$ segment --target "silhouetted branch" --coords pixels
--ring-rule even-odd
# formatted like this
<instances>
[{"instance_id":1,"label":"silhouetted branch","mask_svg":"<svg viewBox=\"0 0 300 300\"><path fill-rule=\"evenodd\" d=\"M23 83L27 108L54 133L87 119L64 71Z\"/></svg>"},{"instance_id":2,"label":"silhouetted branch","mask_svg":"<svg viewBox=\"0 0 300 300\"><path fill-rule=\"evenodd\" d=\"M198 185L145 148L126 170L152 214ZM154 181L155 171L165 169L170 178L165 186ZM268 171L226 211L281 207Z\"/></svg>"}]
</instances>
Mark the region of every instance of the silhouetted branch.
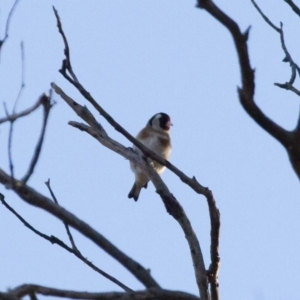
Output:
<instances>
[{"instance_id":1,"label":"silhouetted branch","mask_svg":"<svg viewBox=\"0 0 300 300\"><path fill-rule=\"evenodd\" d=\"M29 179L30 177L33 173L38 160L40 155L43 143L49 115L51 109L53 105L52 106L51 100L51 96L49 97L44 94L41 98L42 103L44 110L43 121L41 133L36 146L32 159L27 172L21 181L25 184Z\"/></svg>"},{"instance_id":2,"label":"silhouetted branch","mask_svg":"<svg viewBox=\"0 0 300 300\"><path fill-rule=\"evenodd\" d=\"M5 117L1 118L0 119L0 124L7 122L13 122L20 118L28 115L34 111L41 105L42 105L42 95L38 100L33 106L19 113L15 113L11 115L10 114Z\"/></svg>"},{"instance_id":3,"label":"silhouetted branch","mask_svg":"<svg viewBox=\"0 0 300 300\"><path fill-rule=\"evenodd\" d=\"M57 244L58 245L69 252L73 254L82 261L90 267L95 271L114 283L120 287L127 292L132 292L134 291L122 283L114 277L105 272L96 266L81 254L77 247L73 248L74 247L71 248L67 245L61 240L53 235L49 236L43 233L36 229L31 225L20 215L4 200L4 196L0 193L0 200L5 207L10 211L28 228L36 234L41 237L53 244Z\"/></svg>"},{"instance_id":4,"label":"silhouetted branch","mask_svg":"<svg viewBox=\"0 0 300 300\"><path fill-rule=\"evenodd\" d=\"M146 269L138 263L125 254L110 242L103 236L89 225L62 207L54 203L50 199L39 193L21 181L14 180L11 184L11 177L0 168L0 183L11 189L22 199L29 204L42 209L51 214L75 229L92 241L114 258L127 269L141 282L148 288L154 287L159 289L159 286Z\"/></svg>"},{"instance_id":5,"label":"silhouetted branch","mask_svg":"<svg viewBox=\"0 0 300 300\"><path fill-rule=\"evenodd\" d=\"M254 101L254 92L255 88L254 75L254 71L250 65L247 43L248 31L244 34L241 32L237 23L228 16L215 5L213 1L209 0L198 0L198 6L204 9L225 26L232 35L238 56L241 74L242 87L238 89L240 101L246 111L260 126L281 143L286 146L290 141L286 130L285 130L265 115L256 104Z\"/></svg>"},{"instance_id":6,"label":"silhouetted branch","mask_svg":"<svg viewBox=\"0 0 300 300\"><path fill-rule=\"evenodd\" d=\"M298 120L296 127L293 131L284 131L280 130L279 132L281 137L283 134L283 138L277 138L281 142L288 152L289 158L294 170L300 180L300 147L299 143L300 133L300 114ZM300 90L295 88L293 85L297 75L300 76L300 70L299 66L295 63L286 47L284 37L283 26L281 22L281 27L275 29L280 35L281 45L285 55L283 62L289 62L291 69L291 76L289 81L283 84L275 83L275 85L279 87L284 89L289 90L300 96ZM299 15L299 8L291 1L285 1L291 6L295 13ZM262 16L265 16L261 11L257 5L254 0L251 0L254 5ZM271 23L267 22L269 25Z\"/></svg>"},{"instance_id":7,"label":"silhouetted branch","mask_svg":"<svg viewBox=\"0 0 300 300\"><path fill-rule=\"evenodd\" d=\"M1 41L0 39L0 60L1 58L1 49L4 44L8 38L9 34L9 32L10 22L13 15L15 9L19 1L20 0L15 0L15 1L8 15L8 17L6 23L4 37Z\"/></svg>"},{"instance_id":8,"label":"silhouetted branch","mask_svg":"<svg viewBox=\"0 0 300 300\"><path fill-rule=\"evenodd\" d=\"M275 83L273 84L283 89L289 90L293 92L299 96L300 96L300 90L296 89L293 85L287 82L287 83L282 84L278 83Z\"/></svg>"},{"instance_id":9,"label":"silhouetted branch","mask_svg":"<svg viewBox=\"0 0 300 300\"><path fill-rule=\"evenodd\" d=\"M283 28L283 24L281 23L280 33L280 37L282 48L285 54L285 59L284 57L283 62L287 62L290 64L291 70L291 76L290 81L284 84L275 83L276 86L292 91L298 95L300 95L300 92L294 86L293 88L293 84L296 78L296 74L297 72L299 77L300 75L300 70L299 66L295 63L290 54L285 44Z\"/></svg>"},{"instance_id":10,"label":"silhouetted branch","mask_svg":"<svg viewBox=\"0 0 300 300\"><path fill-rule=\"evenodd\" d=\"M262 17L266 22L270 26L276 31L279 33L280 33L280 28L279 28L272 23L268 17L267 17L256 3L254 0L250 0L254 6L260 14Z\"/></svg>"},{"instance_id":11,"label":"silhouetted branch","mask_svg":"<svg viewBox=\"0 0 300 300\"><path fill-rule=\"evenodd\" d=\"M79 129L88 133L100 142L104 146L121 155L140 167L143 171L153 183L157 192L161 197L168 213L172 215L178 222L184 232L189 245L190 250L193 262L196 279L200 294L203 299L208 299L207 282L207 277L203 258L198 239L197 238L193 230L189 220L180 204L170 192L161 178L149 164L140 156L136 153L110 138L88 109L82 106L63 92L55 83L50 84L57 94L59 94L74 111L79 116L86 122L87 122L89 126L81 123L73 122L69 122L69 124Z\"/></svg>"},{"instance_id":12,"label":"silhouetted branch","mask_svg":"<svg viewBox=\"0 0 300 300\"><path fill-rule=\"evenodd\" d=\"M4 102L4 106L6 114L6 119L9 119L10 122L8 140L8 152L9 166L12 179L14 176L14 168L12 156L12 143L13 131L14 123L15 119L11 118L9 118L10 115L7 108L5 103ZM21 85L15 101L13 109L11 115L15 115L16 107L20 99L25 86L25 72L24 51L24 46L22 41L21 43L21 62L22 66L21 71ZM7 31L6 36L7 38L8 34L9 21L12 15L14 8L17 4L17 1L15 1L14 5L11 11L10 12L7 22L6 31ZM1 51L1 46L0 49Z\"/></svg>"},{"instance_id":13,"label":"silhouetted branch","mask_svg":"<svg viewBox=\"0 0 300 300\"><path fill-rule=\"evenodd\" d=\"M281 88L292 91L298 95L299 96L300 95L300 91L296 89L293 85L294 82L296 78L296 74L297 72L299 77L300 75L300 70L299 66L295 63L286 46L284 36L283 25L282 21L280 24L280 28L275 26L266 16L259 7L256 3L255 0L251 0L254 6L260 14L262 17L267 23L269 25L277 32L278 32L280 36L281 46L284 52L285 56L285 57L282 62L287 62L290 64L291 70L291 76L289 81L283 84L277 83L275 83L275 85Z\"/></svg>"},{"instance_id":14,"label":"silhouetted branch","mask_svg":"<svg viewBox=\"0 0 300 300\"><path fill-rule=\"evenodd\" d=\"M44 234L37 230L32 226L20 215L6 202L3 195L1 193L0 195L0 200L5 207L11 212L28 228L36 234L41 237L49 241L53 244L55 243L58 244L65 249L70 252L71 252L72 249L70 248L60 240L53 236L50 237Z\"/></svg>"},{"instance_id":15,"label":"silhouetted branch","mask_svg":"<svg viewBox=\"0 0 300 300\"><path fill-rule=\"evenodd\" d=\"M14 178L14 166L12 156L12 145L13 129L14 121L11 121L10 124L9 128L8 143L8 154L9 166L11 178ZM8 116L9 114L7 109L5 105L5 107L6 115Z\"/></svg>"},{"instance_id":16,"label":"silhouetted branch","mask_svg":"<svg viewBox=\"0 0 300 300\"><path fill-rule=\"evenodd\" d=\"M300 10L298 6L291 0L284 0L292 9L300 18Z\"/></svg>"},{"instance_id":17,"label":"silhouetted branch","mask_svg":"<svg viewBox=\"0 0 300 300\"><path fill-rule=\"evenodd\" d=\"M64 225L68 236L71 244L74 251L80 252L77 247L75 243L74 239L70 231L68 224L65 222L63 222ZM45 183L50 193L53 200L56 204L59 204L57 199L50 185L50 177Z\"/></svg>"},{"instance_id":18,"label":"silhouetted branch","mask_svg":"<svg viewBox=\"0 0 300 300\"><path fill-rule=\"evenodd\" d=\"M199 193L204 195L208 202L210 209L211 224L214 226L211 231L212 236L212 240L214 240L214 244L212 246L214 259L211 265L210 270L215 272L209 272L208 278L214 278L215 286L218 286L217 279L217 273L218 271L220 258L218 253L220 221L219 216L219 212L217 208L211 192L206 188L202 186L195 180L186 176L168 161L162 158L150 150L132 136L103 109L91 95L82 85L78 80L71 66L70 55L67 39L62 28L62 25L57 11L53 8L57 20L57 24L59 32L62 36L64 42L65 48L64 52L65 56L60 72L70 83L74 85L87 101L89 101L100 114L119 132L135 145L142 150L145 155L153 159L166 166L178 176L182 179L181 180L190 186ZM198 285L202 285L202 294L203 298L206 292L204 292L207 279L205 281L203 275L199 276L196 275ZM165 197L170 201L173 196L171 197ZM90 130L84 129L91 134ZM165 203L167 210L169 206ZM71 125L75 126L74 121ZM65 99L69 97L65 95ZM82 125L80 130L83 130Z\"/></svg>"},{"instance_id":19,"label":"silhouetted branch","mask_svg":"<svg viewBox=\"0 0 300 300\"><path fill-rule=\"evenodd\" d=\"M5 298L8 300L18 300L23 297L27 296L31 294L37 294L47 296L58 297L72 299L99 300L166 300L200 300L200 298L190 294L182 292L176 291L172 291L152 288L148 290L144 291L138 291L130 293L115 292L109 293L92 293L58 289L31 284L25 284L20 286L13 289L6 293L0 293L0 297L5 296L11 298Z\"/></svg>"}]
</instances>

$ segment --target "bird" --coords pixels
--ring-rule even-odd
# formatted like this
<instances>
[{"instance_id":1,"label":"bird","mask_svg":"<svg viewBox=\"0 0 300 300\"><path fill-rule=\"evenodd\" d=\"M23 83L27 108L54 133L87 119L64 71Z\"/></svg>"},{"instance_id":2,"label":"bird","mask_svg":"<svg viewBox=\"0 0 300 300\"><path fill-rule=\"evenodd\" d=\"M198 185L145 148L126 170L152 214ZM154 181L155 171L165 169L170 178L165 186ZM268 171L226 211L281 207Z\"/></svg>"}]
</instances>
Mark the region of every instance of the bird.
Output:
<instances>
[{"instance_id":1,"label":"bird","mask_svg":"<svg viewBox=\"0 0 300 300\"><path fill-rule=\"evenodd\" d=\"M172 126L171 119L168 114L162 112L156 114L150 118L145 127L140 131L136 137L137 140L157 154L168 161L171 153L171 140L169 134L170 127ZM132 198L136 201L138 200L140 192L142 188L147 188L147 186L149 179L138 166L137 166L132 162L130 162L130 167L133 172L135 176L135 181L132 188L128 194L128 198ZM164 171L165 167L157 162L155 161L149 161L152 166L157 173L160 174ZM137 154L143 155L140 149L133 145L133 149Z\"/></svg>"}]
</instances>

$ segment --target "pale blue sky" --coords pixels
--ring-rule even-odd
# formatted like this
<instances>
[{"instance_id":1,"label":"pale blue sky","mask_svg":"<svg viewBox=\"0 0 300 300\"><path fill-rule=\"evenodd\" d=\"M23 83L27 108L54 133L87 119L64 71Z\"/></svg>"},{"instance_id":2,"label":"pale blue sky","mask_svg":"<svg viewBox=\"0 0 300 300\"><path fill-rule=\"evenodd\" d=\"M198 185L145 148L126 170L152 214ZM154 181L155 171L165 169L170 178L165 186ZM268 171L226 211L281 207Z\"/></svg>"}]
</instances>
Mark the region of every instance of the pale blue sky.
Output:
<instances>
[{"instance_id":1,"label":"pale blue sky","mask_svg":"<svg viewBox=\"0 0 300 300\"><path fill-rule=\"evenodd\" d=\"M52 5L58 9L70 46L73 66L79 79L102 106L132 134L136 134L153 114L162 111L170 115L174 125L171 131L173 147L171 162L190 176L194 176L213 191L221 214L221 230L220 253L221 257L220 284L221 299L262 300L299 300L300 196L299 181L290 166L284 149L248 117L239 104L236 91L240 81L237 59L232 40L227 31L204 11L195 8L195 1L57 1L22 0L16 11L11 24L10 36L2 51L0 74L0 102L6 102L11 110L20 85L21 64L20 59L20 41L25 43L26 87L18 108L23 109L33 104L42 93L49 90L50 82L54 81L76 100L92 109L79 94L58 72L63 56L63 43L57 31ZM55 96L57 103L51 113L45 143L38 166L29 184L43 194L48 194L44 181L51 177L52 187L62 205L95 228L126 253L151 271L153 276L163 287L198 294L187 244L179 226L166 212L152 185L142 192L138 203L126 198L134 180L128 161L104 148L89 136L67 125L68 120L80 120L59 97ZM0 291L25 283L33 283L60 288L93 291L115 291L119 289L58 247L51 245L28 230L2 206L0 212ZM256 100L265 113L286 128L291 129L295 126L299 109L299 99L293 94L278 89L272 83L288 81L290 75L288 66L281 62L284 57L277 34L263 22L249 1L231 0L217 3L237 21L244 31L251 24L249 47L251 63L256 70ZM185 209L199 238L207 267L209 263L209 220L205 198L194 193L168 170L161 176ZM17 176L21 177L28 166L40 128L42 113L38 112L15 123L13 155ZM283 1L260 1L263 9L276 24L283 21L288 46L295 60L300 61L297 40L300 20ZM0 191L11 205L38 229L67 240L63 225L49 215L26 204L1 186ZM133 289L142 289L142 285L112 259L86 239L74 232L79 249L97 265ZM3 125L0 134L0 163L7 171L7 125ZM113 138L130 147L129 142L108 125L106 121L97 115L98 119ZM2 36L6 17L13 1L5 0L0 3Z\"/></svg>"}]
</instances>

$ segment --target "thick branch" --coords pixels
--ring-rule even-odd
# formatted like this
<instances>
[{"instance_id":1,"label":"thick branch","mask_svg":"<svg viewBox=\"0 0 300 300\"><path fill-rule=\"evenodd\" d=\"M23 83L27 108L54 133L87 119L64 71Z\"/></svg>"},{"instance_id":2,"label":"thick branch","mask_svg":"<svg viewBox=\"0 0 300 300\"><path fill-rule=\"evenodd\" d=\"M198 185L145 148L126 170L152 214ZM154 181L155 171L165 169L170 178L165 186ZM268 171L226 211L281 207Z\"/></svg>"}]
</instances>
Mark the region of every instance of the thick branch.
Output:
<instances>
[{"instance_id":1,"label":"thick branch","mask_svg":"<svg viewBox=\"0 0 300 300\"><path fill-rule=\"evenodd\" d=\"M164 159L146 147L136 139L111 117L84 88L77 79L76 76L71 77L66 73L74 74L71 65L69 53L69 48L65 34L63 32L61 23L57 11L55 13L57 20L57 25L61 34L62 34L65 47L65 52L66 58L63 63L62 69L60 71L65 78L76 87L86 100L90 102L99 113L119 132L140 149L146 156L151 158L164 165L178 176L182 181L188 185L198 193L203 195L206 197L210 210L211 222L212 226L211 233L211 238L214 242L212 245L212 249L216 249L211 253L214 253L214 266L212 269L216 271L211 278L215 278L215 282L217 282L217 275L219 263L220 258L218 252L219 241L220 219L217 220L215 216L219 216L219 212L217 208L211 192L206 188L201 185L193 178L189 178L182 172L168 161ZM71 104L73 99L69 99L67 95L63 96L60 89L59 91L56 86L56 92L60 94L66 102L68 100ZM55 88L52 83L52 87ZM84 115L80 117L84 117Z\"/></svg>"},{"instance_id":2,"label":"thick branch","mask_svg":"<svg viewBox=\"0 0 300 300\"><path fill-rule=\"evenodd\" d=\"M90 126L80 123L74 122L70 122L70 125L87 132L96 139L104 146L128 159L140 167L143 171L153 183L158 193L161 197L168 212L177 220L185 234L188 242L193 262L196 279L200 294L203 299L208 299L207 288L207 277L203 258L198 240L186 215L183 209L177 200L170 192L160 177L150 165L140 156L131 150L118 143L109 137L108 136L102 127L95 119L93 115L89 112L87 108L82 106L64 93L58 86L52 83L52 87L66 102L75 112L79 116L89 124Z\"/></svg>"},{"instance_id":3,"label":"thick branch","mask_svg":"<svg viewBox=\"0 0 300 300\"><path fill-rule=\"evenodd\" d=\"M127 292L133 292L133 290L128 287L114 277L105 272L99 268L91 262L85 257L81 254L77 247L73 247L71 248L58 238L52 235L50 236L45 234L41 232L35 228L30 224L20 215L4 200L4 196L0 193L0 200L4 206L16 216L25 226L26 227L39 236L50 242L52 244L56 244L68 252L73 254L87 265L92 268L92 269L117 285Z\"/></svg>"},{"instance_id":4,"label":"thick branch","mask_svg":"<svg viewBox=\"0 0 300 300\"><path fill-rule=\"evenodd\" d=\"M291 0L284 0L292 9L300 18L300 10L298 6Z\"/></svg>"},{"instance_id":5,"label":"thick branch","mask_svg":"<svg viewBox=\"0 0 300 300\"><path fill-rule=\"evenodd\" d=\"M25 284L13 289L9 292L0 294L0 297L4 296L11 297L6 299L14 300L18 300L22 297L34 294L72 299L99 300L156 300L199 300L200 298L187 293L177 291L173 291L158 289L150 289L146 291L138 291L130 294L126 293L117 292L111 293L92 293L58 289L31 284Z\"/></svg>"},{"instance_id":6,"label":"thick branch","mask_svg":"<svg viewBox=\"0 0 300 300\"><path fill-rule=\"evenodd\" d=\"M182 179L181 180L190 186L199 193L204 195L206 197L209 207L212 228L211 229L211 240L212 238L211 254L213 258L211 264L208 277L213 286L217 289L218 283L217 275L219 267L219 262L220 260L218 251L219 243L220 215L212 194L208 189L202 186L194 179L188 177L169 162L163 159L147 148L132 136L105 111L82 85L78 80L73 70L71 65L69 48L67 40L63 30L59 16L56 10L54 9L55 17L56 15L58 29L63 39L65 47L65 57L60 72L69 82L75 86L78 90L94 107L114 128L140 149L146 156L151 158L166 166ZM72 99L69 99L65 94L64 99L72 108ZM198 285L206 286L206 282L197 279ZM101 125L93 120L92 124L88 122L93 128L93 124L97 124L98 128ZM101 134L106 134L103 128L101 128ZM159 194L163 197L158 188L157 190ZM82 118L86 121L84 114L83 114ZM78 125L80 128L82 130L83 126ZM206 288L202 290L206 293ZM63 97L60 90L61 97ZM71 125L75 126L77 125L73 124ZM165 204L168 210L166 202ZM86 131L88 131L86 127Z\"/></svg>"},{"instance_id":7,"label":"thick branch","mask_svg":"<svg viewBox=\"0 0 300 300\"><path fill-rule=\"evenodd\" d=\"M251 68L250 63L247 45L248 31L242 34L236 22L228 16L215 5L213 1L209 0L198 0L198 6L204 9L225 26L232 35L238 56L241 74L242 86L238 91L241 104L249 115L265 130L282 144L286 147L290 142L289 133L270 119L261 111L254 101L255 84L254 79L254 70Z\"/></svg>"},{"instance_id":8,"label":"thick branch","mask_svg":"<svg viewBox=\"0 0 300 300\"><path fill-rule=\"evenodd\" d=\"M160 287L151 276L148 271L120 250L89 225L62 207L54 203L46 197L20 181L14 181L11 186L11 177L0 168L0 183L12 189L22 199L29 204L40 208L55 216L62 221L65 222L85 236L105 251L131 272L134 276L148 288L155 287Z\"/></svg>"}]
</instances>

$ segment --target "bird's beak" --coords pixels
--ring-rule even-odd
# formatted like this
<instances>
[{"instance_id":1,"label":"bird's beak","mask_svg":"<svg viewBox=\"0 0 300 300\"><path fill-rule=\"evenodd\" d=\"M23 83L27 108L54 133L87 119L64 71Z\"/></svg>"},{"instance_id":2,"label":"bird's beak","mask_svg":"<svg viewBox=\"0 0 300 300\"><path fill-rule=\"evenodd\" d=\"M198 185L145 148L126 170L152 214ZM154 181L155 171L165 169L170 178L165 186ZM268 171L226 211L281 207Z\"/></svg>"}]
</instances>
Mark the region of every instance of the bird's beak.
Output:
<instances>
[{"instance_id":1,"label":"bird's beak","mask_svg":"<svg viewBox=\"0 0 300 300\"><path fill-rule=\"evenodd\" d=\"M170 122L172 121L168 121L166 125L167 125L167 127L173 126L174 125Z\"/></svg>"}]
</instances>

